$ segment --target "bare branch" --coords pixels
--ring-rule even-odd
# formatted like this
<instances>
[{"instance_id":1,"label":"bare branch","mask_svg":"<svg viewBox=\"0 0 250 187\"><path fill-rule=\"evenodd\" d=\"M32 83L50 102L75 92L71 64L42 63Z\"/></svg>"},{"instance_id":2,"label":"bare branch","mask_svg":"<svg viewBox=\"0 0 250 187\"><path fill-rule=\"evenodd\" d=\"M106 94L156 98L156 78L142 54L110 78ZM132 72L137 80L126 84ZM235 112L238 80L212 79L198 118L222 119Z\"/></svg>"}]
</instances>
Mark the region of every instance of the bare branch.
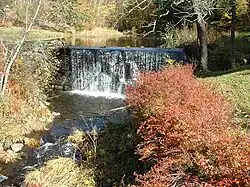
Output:
<instances>
[{"instance_id":1,"label":"bare branch","mask_svg":"<svg viewBox=\"0 0 250 187\"><path fill-rule=\"evenodd\" d=\"M208 17L212 15L214 10L219 8L216 8L216 0L205 0L207 1L201 0L174 0L173 4L171 6L177 13L174 14L186 19L191 18L195 19L194 21L198 20L198 21L202 20L206 20L207 18ZM184 11L180 8L178 7L183 7Z\"/></svg>"},{"instance_id":2,"label":"bare branch","mask_svg":"<svg viewBox=\"0 0 250 187\"><path fill-rule=\"evenodd\" d=\"M4 81L2 87L0 89L1 89L1 93L3 96L6 89L7 84L9 75L11 68L17 57L20 51L22 46L26 39L34 23L40 9L42 2L42 0L39 0L39 2L33 17L32 17L29 25L25 31L21 40L18 45L17 45L14 53L13 54L13 55L7 63L8 64L6 69L5 72Z\"/></svg>"},{"instance_id":3,"label":"bare branch","mask_svg":"<svg viewBox=\"0 0 250 187\"><path fill-rule=\"evenodd\" d=\"M146 5L142 8L141 6L149 0L143 0L142 2L138 3L138 0L137 0L134 7L131 9L126 13L118 18L117 22L113 25L114 27L117 26L117 25L123 17L127 16L128 15L138 8L141 10L145 10L149 5L150 7L150 5L153 1L154 0L150 0L147 4L148 5Z\"/></svg>"},{"instance_id":4,"label":"bare branch","mask_svg":"<svg viewBox=\"0 0 250 187\"><path fill-rule=\"evenodd\" d=\"M156 27L157 23L157 20L155 20L154 23L153 22L151 26L153 26L153 29L145 34L143 34L144 37L154 32L155 32Z\"/></svg>"}]
</instances>

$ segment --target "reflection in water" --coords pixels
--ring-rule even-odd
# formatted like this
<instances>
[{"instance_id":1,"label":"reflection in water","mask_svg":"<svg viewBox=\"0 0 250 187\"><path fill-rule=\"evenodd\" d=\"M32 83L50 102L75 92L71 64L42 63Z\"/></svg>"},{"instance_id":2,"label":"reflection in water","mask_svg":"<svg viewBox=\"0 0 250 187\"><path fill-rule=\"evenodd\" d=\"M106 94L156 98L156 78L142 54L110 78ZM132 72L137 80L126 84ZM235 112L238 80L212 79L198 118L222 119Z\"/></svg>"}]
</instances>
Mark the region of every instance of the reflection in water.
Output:
<instances>
[{"instance_id":1,"label":"reflection in water","mask_svg":"<svg viewBox=\"0 0 250 187\"><path fill-rule=\"evenodd\" d=\"M75 94L71 94L67 92L61 92L51 100L51 106L53 111L58 112L60 113L60 117L59 115L55 120L57 121L61 121L69 119L81 119L93 117L102 115L112 109L120 107L124 104L123 103L122 99L109 99L102 97L93 97Z\"/></svg>"},{"instance_id":2,"label":"reflection in water","mask_svg":"<svg viewBox=\"0 0 250 187\"><path fill-rule=\"evenodd\" d=\"M89 46L87 47L94 46L105 46L109 47L113 46L120 47L157 47L161 45L161 42L155 38L153 37L144 37L146 38L141 37L123 36L125 37L120 37L110 38L108 39L103 37L87 38L77 38L75 42L76 45L79 46Z\"/></svg>"}]
</instances>

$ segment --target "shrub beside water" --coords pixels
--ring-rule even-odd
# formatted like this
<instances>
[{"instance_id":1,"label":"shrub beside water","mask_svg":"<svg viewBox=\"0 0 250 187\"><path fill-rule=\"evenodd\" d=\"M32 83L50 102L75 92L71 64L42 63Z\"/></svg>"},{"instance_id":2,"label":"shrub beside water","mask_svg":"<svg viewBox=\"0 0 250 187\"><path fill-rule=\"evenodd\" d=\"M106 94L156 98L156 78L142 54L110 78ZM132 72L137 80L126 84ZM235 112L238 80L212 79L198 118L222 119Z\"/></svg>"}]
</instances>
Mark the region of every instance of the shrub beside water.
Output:
<instances>
[{"instance_id":1,"label":"shrub beside water","mask_svg":"<svg viewBox=\"0 0 250 187\"><path fill-rule=\"evenodd\" d=\"M56 64L53 60L50 48L48 50L48 44L26 44L23 48L12 68L9 78L5 95L1 100L5 101L0 103L1 108L0 113L1 117L0 121L3 124L1 130L0 141L7 138L12 140L17 139L22 140L25 135L29 134L33 131L42 130L52 119L51 113L46 105L46 101L47 97L44 92L48 87L56 68ZM15 131L18 127L19 131Z\"/></svg>"},{"instance_id":2,"label":"shrub beside water","mask_svg":"<svg viewBox=\"0 0 250 187\"><path fill-rule=\"evenodd\" d=\"M14 161L13 156L17 156L17 154L11 155L7 154L6 150L9 149L10 145L17 142L25 144L32 147L35 145L34 139L38 139L36 132L42 131L46 129L53 118L52 114L47 105L46 101L47 97L45 93L49 89L49 84L53 78L54 73L56 70L56 62L53 58L51 52L56 45L57 42L49 43L32 43L24 44L23 48L14 64L10 73L6 91L4 96L0 96L0 122L1 126L0 131L0 147L1 151L0 158L0 169L6 167L5 163ZM6 66L4 59L0 60L0 72L4 71L3 67ZM9 49L14 46L8 43Z\"/></svg>"},{"instance_id":3,"label":"shrub beside water","mask_svg":"<svg viewBox=\"0 0 250 187\"><path fill-rule=\"evenodd\" d=\"M137 180L141 186L228 186L234 185L239 186L250 185L250 179L249 173L250 165L250 140L248 135L244 134L236 127L231 124L231 120L232 110L229 102L220 95L210 90L208 85L203 84L193 76L191 66L184 66L182 67L171 67L167 68L161 72L153 72L141 74L135 86L127 88L127 102L136 112L136 116L142 121L138 128L138 134L142 137L142 141L137 147L137 151L143 161L153 163L154 165L149 172L142 175L137 175Z\"/></svg>"}]
</instances>

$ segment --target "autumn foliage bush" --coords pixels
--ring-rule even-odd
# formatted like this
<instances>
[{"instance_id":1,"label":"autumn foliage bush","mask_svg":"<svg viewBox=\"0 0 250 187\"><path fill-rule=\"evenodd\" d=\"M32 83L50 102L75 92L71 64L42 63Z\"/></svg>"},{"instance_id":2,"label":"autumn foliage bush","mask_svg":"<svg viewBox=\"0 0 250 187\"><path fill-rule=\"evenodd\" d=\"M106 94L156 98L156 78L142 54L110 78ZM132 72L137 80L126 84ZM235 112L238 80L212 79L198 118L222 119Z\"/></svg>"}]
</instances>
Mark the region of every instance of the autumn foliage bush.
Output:
<instances>
[{"instance_id":1,"label":"autumn foliage bush","mask_svg":"<svg viewBox=\"0 0 250 187\"><path fill-rule=\"evenodd\" d=\"M209 89L209 85L205 85L199 80L193 76L191 67L187 65L179 67L169 67L160 72L151 72L140 74L138 80L135 85L127 88L127 102L134 110L137 118L142 121L138 128L138 134L142 137L142 141L138 146L138 153L143 161L153 163L151 170L142 175L137 175L138 185L143 187L162 186L250 186L250 137L231 124L231 118L232 112L230 104L223 96Z\"/></svg>"}]
</instances>

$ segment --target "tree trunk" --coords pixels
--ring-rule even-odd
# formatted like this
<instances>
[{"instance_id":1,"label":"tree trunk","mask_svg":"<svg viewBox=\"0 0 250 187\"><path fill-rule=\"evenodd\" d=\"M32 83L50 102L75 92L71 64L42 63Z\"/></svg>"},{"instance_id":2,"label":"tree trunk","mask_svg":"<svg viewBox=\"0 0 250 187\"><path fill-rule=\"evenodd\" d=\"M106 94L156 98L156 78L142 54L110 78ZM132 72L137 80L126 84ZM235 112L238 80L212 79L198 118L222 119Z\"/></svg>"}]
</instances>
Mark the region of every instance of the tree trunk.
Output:
<instances>
[{"instance_id":1,"label":"tree trunk","mask_svg":"<svg viewBox=\"0 0 250 187\"><path fill-rule=\"evenodd\" d=\"M200 57L198 67L201 70L207 71L208 69L208 50L207 46L206 29L206 24L205 20L201 19L200 18L197 22L197 36L199 41L200 49Z\"/></svg>"},{"instance_id":2,"label":"tree trunk","mask_svg":"<svg viewBox=\"0 0 250 187\"><path fill-rule=\"evenodd\" d=\"M236 22L236 0L232 0L232 5L231 9L232 13L231 28L231 56L230 63L231 61L230 68L233 68L235 64L235 38Z\"/></svg>"}]
</instances>

